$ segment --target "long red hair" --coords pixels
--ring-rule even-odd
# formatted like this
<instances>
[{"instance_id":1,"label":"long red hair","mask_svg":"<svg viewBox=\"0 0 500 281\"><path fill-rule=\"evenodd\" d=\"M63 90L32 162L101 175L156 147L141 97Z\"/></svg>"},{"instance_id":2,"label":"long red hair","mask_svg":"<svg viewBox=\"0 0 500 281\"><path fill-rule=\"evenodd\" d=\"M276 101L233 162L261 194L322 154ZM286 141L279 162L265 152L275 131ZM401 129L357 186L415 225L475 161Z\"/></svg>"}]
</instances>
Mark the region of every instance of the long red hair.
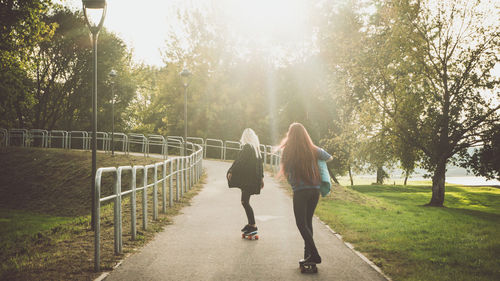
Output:
<instances>
[{"instance_id":1,"label":"long red hair","mask_svg":"<svg viewBox=\"0 0 500 281\"><path fill-rule=\"evenodd\" d=\"M303 125L299 123L292 123L289 128L287 135L281 142L280 147L283 149L280 174L285 176L288 178L292 176L296 183L303 182L308 185L318 185L320 180L317 159L317 148L313 143L307 131Z\"/></svg>"}]
</instances>

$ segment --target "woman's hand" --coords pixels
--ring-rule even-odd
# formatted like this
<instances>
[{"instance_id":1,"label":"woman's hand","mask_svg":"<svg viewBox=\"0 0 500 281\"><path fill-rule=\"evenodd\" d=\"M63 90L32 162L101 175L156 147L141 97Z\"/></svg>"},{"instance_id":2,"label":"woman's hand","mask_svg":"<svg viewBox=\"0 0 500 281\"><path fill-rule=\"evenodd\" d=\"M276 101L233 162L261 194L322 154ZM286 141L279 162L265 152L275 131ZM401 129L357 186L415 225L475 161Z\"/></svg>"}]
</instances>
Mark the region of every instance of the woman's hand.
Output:
<instances>
[{"instance_id":1,"label":"woman's hand","mask_svg":"<svg viewBox=\"0 0 500 281\"><path fill-rule=\"evenodd\" d=\"M264 187L264 180L262 179L261 185L261 189L265 188Z\"/></svg>"},{"instance_id":2,"label":"woman's hand","mask_svg":"<svg viewBox=\"0 0 500 281\"><path fill-rule=\"evenodd\" d=\"M230 182L232 174L230 173L227 174L227 178Z\"/></svg>"}]
</instances>

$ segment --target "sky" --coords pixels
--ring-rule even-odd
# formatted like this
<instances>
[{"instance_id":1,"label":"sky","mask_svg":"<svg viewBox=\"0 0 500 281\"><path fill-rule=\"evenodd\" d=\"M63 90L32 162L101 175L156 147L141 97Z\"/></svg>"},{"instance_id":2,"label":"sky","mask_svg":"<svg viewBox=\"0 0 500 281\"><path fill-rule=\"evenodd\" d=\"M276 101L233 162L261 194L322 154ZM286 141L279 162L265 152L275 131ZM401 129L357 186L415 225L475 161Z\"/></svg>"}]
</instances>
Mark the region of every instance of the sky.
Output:
<instances>
[{"instance_id":1,"label":"sky","mask_svg":"<svg viewBox=\"0 0 500 281\"><path fill-rule=\"evenodd\" d=\"M104 26L121 37L133 52L134 62L158 66L164 65L160 50L164 47L169 29L176 28L175 12L179 8L183 9L190 6L214 5L222 12L218 15L224 23L235 28L241 37L249 38L258 44L266 44L272 46L279 40L284 45L298 45L307 40L305 36L309 20L305 17L308 0L175 0L107 0L108 6ZM57 3L61 3L74 9L82 9L82 0L53 0ZM500 77L500 65L497 64L492 74ZM271 48L270 52L280 52L279 48ZM498 20L498 15L494 18Z\"/></svg>"},{"instance_id":2,"label":"sky","mask_svg":"<svg viewBox=\"0 0 500 281\"><path fill-rule=\"evenodd\" d=\"M166 28L168 25L171 14L177 6L182 6L185 1L177 0L107 0L107 12L104 24L105 28L117 34L133 51L135 61L151 65L162 66L163 62L161 58L160 49L164 44L167 32ZM73 9L82 9L82 0L58 0L58 2Z\"/></svg>"},{"instance_id":3,"label":"sky","mask_svg":"<svg viewBox=\"0 0 500 281\"><path fill-rule=\"evenodd\" d=\"M160 66L164 64L161 55L160 49L165 45L168 29L176 27L175 11L179 8L183 9L190 6L209 5L214 5L220 8L220 18L228 25L235 26L241 36L254 39L259 43L266 40L275 39L293 42L297 42L298 31L302 30L301 26L306 20L304 16L304 10L307 0L183 0L107 0L107 13L104 23L104 27L120 36L133 51L135 62L142 62L146 64ZM61 3L74 9L82 9L82 0L55 0L56 3Z\"/></svg>"}]
</instances>

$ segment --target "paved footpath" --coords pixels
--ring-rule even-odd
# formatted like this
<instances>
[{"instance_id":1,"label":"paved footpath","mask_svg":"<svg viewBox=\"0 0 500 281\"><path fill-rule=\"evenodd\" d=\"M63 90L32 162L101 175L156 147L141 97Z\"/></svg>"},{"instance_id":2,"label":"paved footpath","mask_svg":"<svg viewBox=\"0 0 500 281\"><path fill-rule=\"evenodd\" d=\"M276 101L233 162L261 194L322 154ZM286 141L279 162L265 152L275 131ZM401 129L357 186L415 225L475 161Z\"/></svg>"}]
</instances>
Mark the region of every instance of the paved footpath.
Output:
<instances>
[{"instance_id":1,"label":"paved footpath","mask_svg":"<svg viewBox=\"0 0 500 281\"><path fill-rule=\"evenodd\" d=\"M255 213L260 239L251 241L241 238L240 230L246 223L246 217L240 202L241 190L227 187L225 176L230 163L204 160L204 167L208 175L206 184L199 194L193 198L191 206L185 207L180 215L176 216L172 225L168 225L156 238L139 251L128 258L105 279L108 280L344 280L385 280L385 278L371 267L343 243L315 217L313 225L315 241L323 261L318 267L319 272L315 274L301 274L297 264L303 253L303 241L295 225L293 214L291 197L279 187L276 180L266 175L265 186L260 195L252 196L250 201Z\"/></svg>"}]
</instances>

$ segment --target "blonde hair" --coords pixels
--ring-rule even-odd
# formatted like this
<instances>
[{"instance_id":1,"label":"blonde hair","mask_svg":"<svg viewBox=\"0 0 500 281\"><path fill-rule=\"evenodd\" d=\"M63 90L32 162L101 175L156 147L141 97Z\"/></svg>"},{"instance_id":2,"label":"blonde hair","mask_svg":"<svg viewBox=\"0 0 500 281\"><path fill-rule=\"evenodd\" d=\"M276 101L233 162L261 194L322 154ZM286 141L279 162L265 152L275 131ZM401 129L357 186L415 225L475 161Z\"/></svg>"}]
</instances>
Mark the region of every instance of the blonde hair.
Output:
<instances>
[{"instance_id":1,"label":"blonde hair","mask_svg":"<svg viewBox=\"0 0 500 281\"><path fill-rule=\"evenodd\" d=\"M255 152L257 158L261 158L260 151L260 144L259 139L255 132L250 128L246 128L243 132L240 141L241 145L249 144L254 148Z\"/></svg>"}]
</instances>

